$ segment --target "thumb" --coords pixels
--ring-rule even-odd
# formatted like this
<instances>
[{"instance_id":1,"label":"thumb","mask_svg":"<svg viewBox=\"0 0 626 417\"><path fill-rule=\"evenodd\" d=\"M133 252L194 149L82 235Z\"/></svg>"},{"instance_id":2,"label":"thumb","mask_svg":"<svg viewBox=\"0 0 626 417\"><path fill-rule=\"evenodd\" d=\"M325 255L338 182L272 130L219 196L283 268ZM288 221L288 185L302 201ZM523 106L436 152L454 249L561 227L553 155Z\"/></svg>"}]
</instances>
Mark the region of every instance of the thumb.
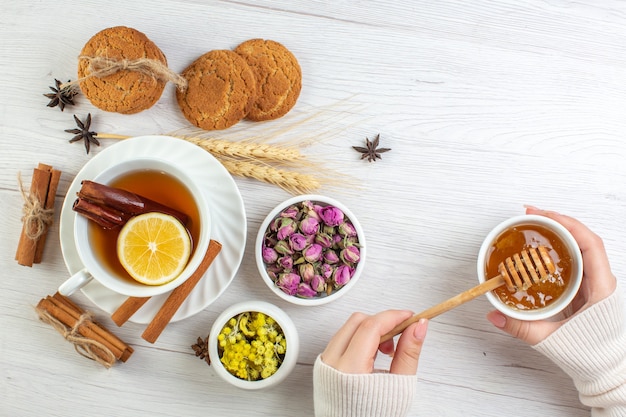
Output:
<instances>
[{"instance_id":1,"label":"thumb","mask_svg":"<svg viewBox=\"0 0 626 417\"><path fill-rule=\"evenodd\" d=\"M551 334L558 328L559 323L542 320L534 321L523 321L506 316L498 310L488 313L487 318L492 324L510 335L531 345L534 345L542 341Z\"/></svg>"},{"instance_id":2,"label":"thumb","mask_svg":"<svg viewBox=\"0 0 626 417\"><path fill-rule=\"evenodd\" d=\"M426 319L420 319L418 322L411 325L403 332L398 341L396 349L390 368L390 374L416 375L419 358L424 340L427 332L428 322Z\"/></svg>"}]
</instances>

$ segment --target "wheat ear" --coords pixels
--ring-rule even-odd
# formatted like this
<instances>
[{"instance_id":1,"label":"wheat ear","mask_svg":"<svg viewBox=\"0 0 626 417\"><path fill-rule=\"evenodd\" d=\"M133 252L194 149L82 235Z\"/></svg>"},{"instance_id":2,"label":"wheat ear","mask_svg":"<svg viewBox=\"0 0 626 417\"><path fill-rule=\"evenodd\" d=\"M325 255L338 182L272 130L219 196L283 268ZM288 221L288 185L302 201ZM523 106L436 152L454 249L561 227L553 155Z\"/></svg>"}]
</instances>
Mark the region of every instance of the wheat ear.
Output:
<instances>
[{"instance_id":1,"label":"wheat ear","mask_svg":"<svg viewBox=\"0 0 626 417\"><path fill-rule=\"evenodd\" d=\"M311 175L286 170L267 165L261 165L253 162L219 158L220 161L231 174L263 181L278 186L291 193L298 194L304 194L312 192L320 188L323 185L319 179Z\"/></svg>"}]
</instances>

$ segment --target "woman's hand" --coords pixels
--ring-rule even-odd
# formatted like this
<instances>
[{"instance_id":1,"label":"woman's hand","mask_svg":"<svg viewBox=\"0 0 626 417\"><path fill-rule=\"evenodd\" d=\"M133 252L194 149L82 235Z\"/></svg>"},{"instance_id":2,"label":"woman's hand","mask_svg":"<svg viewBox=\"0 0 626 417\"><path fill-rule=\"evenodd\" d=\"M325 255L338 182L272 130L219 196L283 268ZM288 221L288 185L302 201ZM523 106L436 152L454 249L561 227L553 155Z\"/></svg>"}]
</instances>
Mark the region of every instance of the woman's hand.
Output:
<instances>
[{"instance_id":1,"label":"woman's hand","mask_svg":"<svg viewBox=\"0 0 626 417\"><path fill-rule=\"evenodd\" d=\"M331 339L321 357L324 363L344 373L357 374L373 373L374 363L378 351L394 356L389 371L389 373L411 375L416 373L420 354L427 330L427 320L423 319L407 328L400 337L394 352L394 341L390 340L380 344L380 338L398 324L412 316L412 312L406 311L388 310L372 316L361 313L354 313Z\"/></svg>"},{"instance_id":2,"label":"woman's hand","mask_svg":"<svg viewBox=\"0 0 626 417\"><path fill-rule=\"evenodd\" d=\"M487 317L494 325L515 337L528 343L534 345L540 342L550 335L579 312L611 295L615 290L617 282L611 271L607 255L601 238L576 219L550 211L545 211L532 207L528 207L526 213L546 216L560 223L569 230L579 245L583 260L583 280L579 291L570 306L570 316L560 321L522 321L510 318L497 311L490 312Z\"/></svg>"}]
</instances>

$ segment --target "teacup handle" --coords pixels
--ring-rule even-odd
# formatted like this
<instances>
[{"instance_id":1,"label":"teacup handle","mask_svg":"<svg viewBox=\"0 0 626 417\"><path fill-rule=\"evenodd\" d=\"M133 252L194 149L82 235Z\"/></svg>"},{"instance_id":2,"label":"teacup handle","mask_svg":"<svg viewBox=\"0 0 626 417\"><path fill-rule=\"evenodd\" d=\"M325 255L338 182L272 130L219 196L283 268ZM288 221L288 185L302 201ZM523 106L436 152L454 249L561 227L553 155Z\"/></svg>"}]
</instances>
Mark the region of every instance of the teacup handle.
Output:
<instances>
[{"instance_id":1,"label":"teacup handle","mask_svg":"<svg viewBox=\"0 0 626 417\"><path fill-rule=\"evenodd\" d=\"M72 294L76 291L84 286L92 280L93 278L87 269L82 269L73 275L63 283L59 286L58 291L61 295L68 296Z\"/></svg>"}]
</instances>

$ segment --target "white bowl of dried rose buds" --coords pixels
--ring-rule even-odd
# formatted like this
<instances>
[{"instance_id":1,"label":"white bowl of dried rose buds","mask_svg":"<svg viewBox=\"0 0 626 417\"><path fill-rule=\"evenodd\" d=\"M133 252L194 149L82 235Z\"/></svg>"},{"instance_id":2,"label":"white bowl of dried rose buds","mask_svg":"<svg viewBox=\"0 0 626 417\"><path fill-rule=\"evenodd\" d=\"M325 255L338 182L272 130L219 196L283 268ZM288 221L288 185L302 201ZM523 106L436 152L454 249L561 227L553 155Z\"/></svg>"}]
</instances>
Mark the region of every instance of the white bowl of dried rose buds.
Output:
<instances>
[{"instance_id":1,"label":"white bowl of dried rose buds","mask_svg":"<svg viewBox=\"0 0 626 417\"><path fill-rule=\"evenodd\" d=\"M311 194L293 197L277 205L262 222L256 239L255 256L258 269L264 281L273 292L282 299L298 305L314 306L324 304L339 298L355 285L363 270L366 252L365 238L362 228L353 213L339 201L329 197Z\"/></svg>"}]
</instances>

